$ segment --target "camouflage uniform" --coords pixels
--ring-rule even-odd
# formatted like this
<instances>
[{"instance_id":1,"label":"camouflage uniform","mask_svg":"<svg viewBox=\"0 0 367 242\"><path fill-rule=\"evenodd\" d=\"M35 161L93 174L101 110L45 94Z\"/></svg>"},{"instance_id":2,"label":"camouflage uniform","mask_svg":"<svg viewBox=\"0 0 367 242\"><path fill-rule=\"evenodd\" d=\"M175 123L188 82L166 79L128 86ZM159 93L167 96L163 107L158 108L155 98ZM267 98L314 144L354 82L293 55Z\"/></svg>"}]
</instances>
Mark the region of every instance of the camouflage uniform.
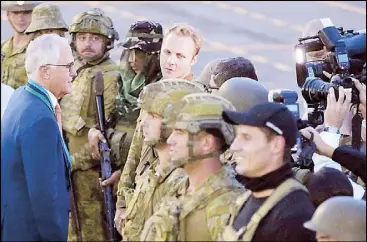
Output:
<instances>
[{"instance_id":1,"label":"camouflage uniform","mask_svg":"<svg viewBox=\"0 0 367 242\"><path fill-rule=\"evenodd\" d=\"M188 179L182 179L177 186L178 190L174 196L166 196L159 206L153 216L150 217L145 224L140 239L142 241L157 241L161 240L166 241L217 241L229 218L230 209L234 202L244 191L240 183L235 180L235 174L233 170L230 166L224 166L218 174L213 175L202 184L193 193L188 193Z\"/></svg>"},{"instance_id":2,"label":"camouflage uniform","mask_svg":"<svg viewBox=\"0 0 367 242\"><path fill-rule=\"evenodd\" d=\"M155 150L155 145L159 143L165 144L170 133L163 125L161 128L161 136L159 140L150 141L146 143L150 152L144 152L147 154L153 154L153 157L148 155L143 154L140 164L145 164L138 166L135 189L131 189L132 195L126 197L127 205L126 215L125 224L122 223L124 230L123 238L129 241L135 241L139 240L143 226L147 219L154 213L154 209L160 202L163 197L178 190L177 184L186 176L181 168L177 168L168 164L160 163ZM165 108L170 104L178 100L184 96L191 93L204 92L204 88L198 83L191 82L180 79L169 79L157 83L151 84L145 87L140 95L139 100L140 106L144 111L158 115L162 117ZM148 161L153 159L153 163Z\"/></svg>"},{"instance_id":3,"label":"camouflage uniform","mask_svg":"<svg viewBox=\"0 0 367 242\"><path fill-rule=\"evenodd\" d=\"M163 31L162 26L158 23L147 21L138 21L132 24L127 34L125 42L121 45L125 48L122 54L120 65L120 77L117 84L116 109L109 119L109 139L111 146L114 159L119 160L123 167L127 157L139 113L137 99L141 91L146 84L153 83L161 79L161 73L159 65L159 56L163 35ZM135 58L135 50L139 49L145 53L143 71L137 74L132 69L129 63L129 59Z\"/></svg>"},{"instance_id":4,"label":"camouflage uniform","mask_svg":"<svg viewBox=\"0 0 367 242\"><path fill-rule=\"evenodd\" d=\"M141 159L142 153L146 148L143 142L143 136L141 127L140 122L144 114L145 113L141 111L137 120L135 129L131 143L123 170L120 179L118 186L117 198L117 202L116 207L119 208L125 208L126 206L125 195L133 186L135 182L136 170L138 166ZM193 81L193 75L191 74L184 78L186 80Z\"/></svg>"},{"instance_id":5,"label":"camouflage uniform","mask_svg":"<svg viewBox=\"0 0 367 242\"><path fill-rule=\"evenodd\" d=\"M61 12L59 6L47 2L41 4L34 8L33 12L32 13L32 19L31 23L24 33L28 34L33 33L43 30L47 30L56 29L66 32L68 31L68 26L65 22L61 14Z\"/></svg>"},{"instance_id":6,"label":"camouflage uniform","mask_svg":"<svg viewBox=\"0 0 367 242\"><path fill-rule=\"evenodd\" d=\"M80 226L82 240L89 241L103 241L107 240L107 231L104 223L105 215L103 210L104 200L99 182L100 162L92 159L90 147L88 143L88 130L97 123L96 112L95 98L93 86L95 76L98 71L101 71L104 79L104 101L105 115L108 116L112 111L115 106L116 87L116 83L119 76L118 67L109 57L107 50L104 55L97 60L89 61L85 61L79 55L76 59L77 75L73 82L72 93L66 96L61 100L60 105L63 111L62 114L64 135L68 143L69 150L73 160L72 168L73 172L72 176L72 180L74 188L74 198ZM108 50L113 47L113 43L117 35L114 30L112 21L104 15L102 11L98 9L94 9L75 16L70 27L70 31L74 41L76 32L85 32L99 34L105 36L108 42L105 48ZM69 233L68 240L76 240L75 235L74 221L69 221ZM113 162L113 170L120 165Z\"/></svg>"},{"instance_id":7,"label":"camouflage uniform","mask_svg":"<svg viewBox=\"0 0 367 242\"><path fill-rule=\"evenodd\" d=\"M229 218L230 213L229 209L240 194L244 192L243 186L235 179L235 173L230 166L224 165L218 173L213 174L209 177L193 191L188 192L189 182L188 178L182 180L179 185L179 189L174 196L166 197L157 210L157 211L145 224L140 240L145 241L154 241L158 240L169 241L217 241L217 240ZM193 153L193 144L194 136L199 132L208 128L216 128L221 132L227 145L231 143L234 137L234 131L232 126L224 123L221 117L223 109L235 110L234 106L225 99L215 95L202 93L198 94L191 94L186 96L165 111L164 120L164 124L171 128L189 131L189 141L187 145L189 150L189 154L187 158L176 160L171 160L172 165L181 167L207 157L219 157L220 151L215 151L208 154L195 156Z\"/></svg>"},{"instance_id":8,"label":"camouflage uniform","mask_svg":"<svg viewBox=\"0 0 367 242\"><path fill-rule=\"evenodd\" d=\"M13 45L13 37L9 38L11 39L1 42L1 53L3 60L1 64L1 82L5 84L10 86L15 89L26 84L28 80L27 74L25 68L25 54L29 43L23 47L19 49L15 49ZM24 2L2 1L1 4L1 9L12 12L27 11L31 10L40 3L37 2L25 1Z\"/></svg>"}]
</instances>

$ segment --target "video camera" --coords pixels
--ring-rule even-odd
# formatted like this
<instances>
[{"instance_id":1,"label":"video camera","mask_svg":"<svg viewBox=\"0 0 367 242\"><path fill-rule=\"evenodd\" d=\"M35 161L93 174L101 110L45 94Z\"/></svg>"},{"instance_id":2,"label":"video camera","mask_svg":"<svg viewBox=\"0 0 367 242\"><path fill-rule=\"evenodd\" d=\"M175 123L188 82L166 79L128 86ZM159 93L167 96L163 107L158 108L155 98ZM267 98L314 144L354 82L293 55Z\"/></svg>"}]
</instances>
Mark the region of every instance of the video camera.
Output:
<instances>
[{"instance_id":1,"label":"video camera","mask_svg":"<svg viewBox=\"0 0 367 242\"><path fill-rule=\"evenodd\" d=\"M364 83L366 82L366 35L365 31L361 33L350 30L344 31L342 27L338 28L334 26L329 18L321 19L324 28L319 31L317 35L298 39L299 43L295 46L296 64L297 84L302 90L302 95L310 108L314 109L308 120L313 127L323 123L323 111L326 107L326 100L330 87L334 88L338 100L338 87L352 88L352 103L355 104L359 103L359 92L355 87L351 77L355 78ZM323 71L330 73L337 78L325 78ZM324 56L320 59L308 59L311 55L315 56L315 52L317 56Z\"/></svg>"},{"instance_id":2,"label":"video camera","mask_svg":"<svg viewBox=\"0 0 367 242\"><path fill-rule=\"evenodd\" d=\"M319 31L317 35L298 39L299 43L295 47L297 82L299 87L302 88L307 77L314 77L323 78L323 70L333 74L346 75L357 75L361 73L366 60L366 32L354 32L354 30L348 30L344 31L342 27L336 28L332 23L330 18L320 20L325 27ZM326 57L319 59L315 59L309 60L311 55L317 52L324 53Z\"/></svg>"}]
</instances>

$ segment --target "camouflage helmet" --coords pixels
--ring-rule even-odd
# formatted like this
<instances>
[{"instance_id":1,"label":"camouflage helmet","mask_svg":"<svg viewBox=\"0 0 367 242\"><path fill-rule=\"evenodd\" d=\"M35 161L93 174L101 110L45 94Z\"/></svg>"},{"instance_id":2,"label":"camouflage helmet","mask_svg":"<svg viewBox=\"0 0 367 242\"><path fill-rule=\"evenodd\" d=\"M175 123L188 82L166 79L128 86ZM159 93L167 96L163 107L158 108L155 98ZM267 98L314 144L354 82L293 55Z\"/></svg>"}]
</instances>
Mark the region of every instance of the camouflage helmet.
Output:
<instances>
[{"instance_id":1,"label":"camouflage helmet","mask_svg":"<svg viewBox=\"0 0 367 242\"><path fill-rule=\"evenodd\" d=\"M182 167L186 164L210 157L219 157L222 152L230 145L234 138L234 131L233 126L225 122L222 118L221 114L223 110L227 109L235 111L235 107L227 100L222 97L213 94L205 93L198 93L194 94L190 94L185 96L179 101L173 104L168 105L164 112L163 124L168 128L183 130L188 131L188 143L187 141L188 155L185 157L171 159L171 164L176 167ZM210 130L215 130L223 135L224 146L219 149L221 150L214 150L206 154L194 154L194 137L202 131L206 131Z\"/></svg>"},{"instance_id":2,"label":"camouflage helmet","mask_svg":"<svg viewBox=\"0 0 367 242\"><path fill-rule=\"evenodd\" d=\"M139 49L145 52L150 53L158 53L160 52L163 39L163 29L160 23L149 21L136 21L131 25L129 30L126 36L126 39L122 46L127 49Z\"/></svg>"},{"instance_id":3,"label":"camouflage helmet","mask_svg":"<svg viewBox=\"0 0 367 242\"><path fill-rule=\"evenodd\" d=\"M39 5L33 9L32 16L32 20L28 28L26 29L25 33L31 33L42 30L51 29L60 29L66 31L64 32L68 31L68 27L63 18L60 9L57 5L47 2Z\"/></svg>"},{"instance_id":4,"label":"camouflage helmet","mask_svg":"<svg viewBox=\"0 0 367 242\"><path fill-rule=\"evenodd\" d=\"M246 112L256 105L261 104L268 103L268 91L265 86L258 82L252 79L244 77L236 77L228 80L221 86L216 94L225 98L231 102L236 108L240 112Z\"/></svg>"},{"instance_id":5,"label":"camouflage helmet","mask_svg":"<svg viewBox=\"0 0 367 242\"><path fill-rule=\"evenodd\" d=\"M157 114L163 117L164 113L163 114L164 110L168 104L175 102L179 100L184 96L191 93L204 92L204 88L198 83L177 78L173 78L171 79L167 79L147 85L143 89L139 96L138 103L139 107L147 111L148 112Z\"/></svg>"},{"instance_id":6,"label":"camouflage helmet","mask_svg":"<svg viewBox=\"0 0 367 242\"><path fill-rule=\"evenodd\" d=\"M40 2L32 1L1 1L1 10L13 12L29 11L34 9Z\"/></svg>"},{"instance_id":7,"label":"camouflage helmet","mask_svg":"<svg viewBox=\"0 0 367 242\"><path fill-rule=\"evenodd\" d=\"M177 102L172 105L170 105L165 109L164 116L164 124L171 128L185 130L192 134L196 134L205 129L216 129L221 132L227 145L231 144L234 138L234 132L233 127L222 119L222 112L224 109L229 110L236 111L236 108L229 101L222 97L213 94L205 93L198 93L187 95Z\"/></svg>"},{"instance_id":8,"label":"camouflage helmet","mask_svg":"<svg viewBox=\"0 0 367 242\"><path fill-rule=\"evenodd\" d=\"M153 113L158 115L163 118L163 114L165 109L168 105L173 103L179 100L186 95L193 93L204 92L204 88L200 84L193 82L188 81L181 79L166 79L166 80L150 84L144 87L143 91L139 95L138 103L141 108L149 113ZM160 137L158 140L144 141L149 146L153 146L159 143L165 143L167 139L171 132L162 122Z\"/></svg>"},{"instance_id":9,"label":"camouflage helmet","mask_svg":"<svg viewBox=\"0 0 367 242\"><path fill-rule=\"evenodd\" d=\"M69 32L73 35L73 40L76 33L88 33L99 34L105 36L109 41L107 46L107 50L113 49L115 40L119 40L119 36L117 32L114 28L112 20L107 16L104 13L101 9L97 8L93 8L93 9L77 14L73 19L71 24L69 28Z\"/></svg>"},{"instance_id":10,"label":"camouflage helmet","mask_svg":"<svg viewBox=\"0 0 367 242\"><path fill-rule=\"evenodd\" d=\"M324 234L332 237L338 241L366 241L366 202L349 196L337 196L329 199L322 203L316 210L313 215L311 220L304 223L304 227L314 231L320 232Z\"/></svg>"}]
</instances>

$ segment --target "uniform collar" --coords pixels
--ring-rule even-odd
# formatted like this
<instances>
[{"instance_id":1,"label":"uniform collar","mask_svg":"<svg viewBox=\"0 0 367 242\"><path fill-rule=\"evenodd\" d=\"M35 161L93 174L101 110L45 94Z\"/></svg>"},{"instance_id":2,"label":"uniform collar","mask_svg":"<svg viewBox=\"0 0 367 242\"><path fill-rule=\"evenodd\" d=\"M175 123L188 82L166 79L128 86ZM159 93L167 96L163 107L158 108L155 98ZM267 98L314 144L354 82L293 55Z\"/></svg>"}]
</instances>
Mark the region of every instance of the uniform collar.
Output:
<instances>
[{"instance_id":1,"label":"uniform collar","mask_svg":"<svg viewBox=\"0 0 367 242\"><path fill-rule=\"evenodd\" d=\"M6 53L5 52L6 56L6 57L11 56L25 52L31 40L29 40L29 42L23 47L19 49L14 53L12 53L13 51L13 36L5 43L4 44L1 49L3 50L4 49Z\"/></svg>"}]
</instances>

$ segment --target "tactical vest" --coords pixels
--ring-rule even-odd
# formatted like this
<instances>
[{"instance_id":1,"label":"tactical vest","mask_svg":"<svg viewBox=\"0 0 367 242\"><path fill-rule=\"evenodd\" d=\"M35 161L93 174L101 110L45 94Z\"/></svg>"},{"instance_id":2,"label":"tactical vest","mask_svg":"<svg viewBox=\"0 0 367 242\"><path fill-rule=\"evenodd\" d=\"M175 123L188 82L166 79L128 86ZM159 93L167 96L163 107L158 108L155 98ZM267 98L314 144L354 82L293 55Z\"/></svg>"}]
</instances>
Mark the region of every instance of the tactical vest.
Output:
<instances>
[{"instance_id":1,"label":"tactical vest","mask_svg":"<svg viewBox=\"0 0 367 242\"><path fill-rule=\"evenodd\" d=\"M134 188L129 188L123 191L122 191L124 196L126 205L130 203L133 198L134 190L138 187L140 183L139 180L142 179L142 175L145 173L150 172L150 170L154 169L156 165L158 162L158 157L154 158L153 148L145 146L142 151L141 153L141 157L140 162L136 169L133 183L132 187Z\"/></svg>"},{"instance_id":2,"label":"tactical vest","mask_svg":"<svg viewBox=\"0 0 367 242\"><path fill-rule=\"evenodd\" d=\"M12 87L12 88L16 89L21 86L26 85L28 80L27 74L25 68L25 55L28 44L22 48L13 53L13 36L10 39L1 43L1 54L4 58L1 65L1 82Z\"/></svg>"},{"instance_id":3,"label":"tactical vest","mask_svg":"<svg viewBox=\"0 0 367 242\"><path fill-rule=\"evenodd\" d=\"M301 184L293 178L289 178L278 186L272 194L265 201L260 207L252 216L248 224L244 226L238 231L234 230L232 226L234 221L243 205L247 202L252 193L249 189L247 192L236 201L237 207L233 208L233 212L228 226L225 227L222 237L223 241L240 241L238 240L246 241L250 241L252 240L258 226L262 220L281 200L294 191L301 190L308 192L308 190Z\"/></svg>"},{"instance_id":4,"label":"tactical vest","mask_svg":"<svg viewBox=\"0 0 367 242\"><path fill-rule=\"evenodd\" d=\"M79 136L84 135L79 131L84 127L90 128L97 123L96 114L95 101L94 96L93 79L97 72L101 71L105 79L108 78L113 78L117 80L119 74L117 71L117 65L110 60L108 60L98 65L83 69L78 73L78 75L73 82L72 90L71 94L65 96L60 103L62 111L63 129L64 130L74 136ZM93 107L93 113L87 113L91 106Z\"/></svg>"},{"instance_id":5,"label":"tactical vest","mask_svg":"<svg viewBox=\"0 0 367 242\"><path fill-rule=\"evenodd\" d=\"M185 195L188 183L187 179L182 181L183 195L180 196L182 197L166 199L161 205L159 210L146 222L141 236L141 240L148 241L165 239L167 241L183 241L187 240L187 233L191 231L186 231L187 218L196 214L199 210L199 216L194 217L206 222L207 223L206 214L202 213L210 203L214 202L223 203L224 201L222 196L229 193L242 190L241 184L234 183L232 179L228 177L228 172L223 170L220 172L222 173L208 179L213 179L210 184L206 184L194 193ZM208 229L205 231L200 231L200 233L209 238L210 236ZM196 221L198 220L192 219L189 221ZM220 196L222 198L216 201ZM201 222L199 226L203 226ZM210 225L205 224L206 227Z\"/></svg>"}]
</instances>

